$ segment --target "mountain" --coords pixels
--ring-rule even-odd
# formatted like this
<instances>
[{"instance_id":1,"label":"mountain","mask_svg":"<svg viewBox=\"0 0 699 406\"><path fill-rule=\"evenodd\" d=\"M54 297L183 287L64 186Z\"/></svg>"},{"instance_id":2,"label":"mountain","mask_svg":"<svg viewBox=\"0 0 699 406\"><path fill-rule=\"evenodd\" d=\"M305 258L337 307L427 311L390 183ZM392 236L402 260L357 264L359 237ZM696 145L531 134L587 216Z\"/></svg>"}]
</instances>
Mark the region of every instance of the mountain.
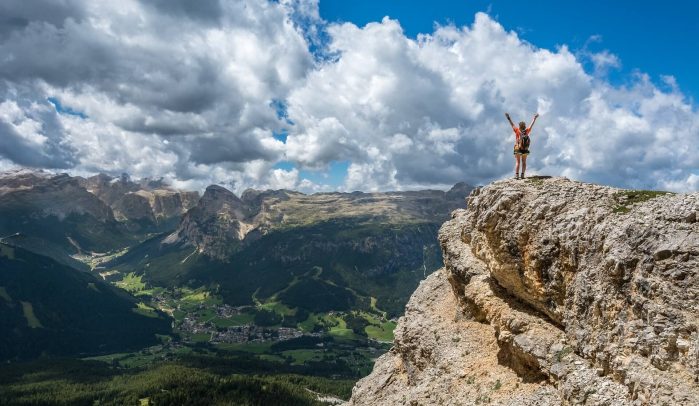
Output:
<instances>
[{"instance_id":1,"label":"mountain","mask_svg":"<svg viewBox=\"0 0 699 406\"><path fill-rule=\"evenodd\" d=\"M207 188L204 194L195 207L185 214L177 230L164 240L165 244L180 243L195 247L201 252L212 258L224 259L234 251L238 245L254 227L254 208L244 202L231 192L224 188L213 184Z\"/></svg>"},{"instance_id":2,"label":"mountain","mask_svg":"<svg viewBox=\"0 0 699 406\"><path fill-rule=\"evenodd\" d=\"M556 178L539 177L522 181L510 180L496 182L470 194L467 209L454 211L453 218L441 227L440 240L445 266L422 282L410 300L396 328L393 348L377 360L373 372L356 384L349 405L424 404L465 405L490 403L506 405L550 405L571 404L604 405L699 405L699 193L687 194L624 190Z\"/></svg>"},{"instance_id":3,"label":"mountain","mask_svg":"<svg viewBox=\"0 0 699 406\"><path fill-rule=\"evenodd\" d=\"M209 186L198 204L185 215L178 229L164 240L165 244L180 243L194 247L201 253L212 258L224 260L239 247L244 240L254 240L273 231L286 230L334 221L355 220L357 225L374 224L441 223L450 211L462 204L471 188L460 184L448 192L436 191L374 193L321 193L310 195L287 190L267 191L246 190L240 198L225 188L215 185Z\"/></svg>"},{"instance_id":4,"label":"mountain","mask_svg":"<svg viewBox=\"0 0 699 406\"><path fill-rule=\"evenodd\" d=\"M79 392L86 405L118 393L122 403L189 395L185 387L164 395L156 381L146 390L137 385L138 376L151 376L173 389L185 374L162 376L173 365L208 376L201 383L202 390L224 390L231 381L208 379L213 375L286 373L296 376L292 391L307 394L305 404L315 404L321 393L347 399L353 381L369 372L374 359L386 349L406 301L420 281L442 265L436 232L452 210L463 206L471 187L462 183L447 191L321 193L309 195L289 190L247 190L239 196L214 184L197 200L197 195L176 191L161 182L100 175L86 178L22 171L1 175L0 216L8 210L15 218L0 239L8 249L0 262L0 315L3 331L12 331L1 344L6 349L0 358L12 360L0 373L8 383L0 385L11 401L37 402L78 399L69 387L76 378L71 372L37 376L45 364L53 369L92 368L101 378ZM259 392L267 383L283 379L271 376L245 385ZM106 388L112 392L100 395L91 392ZM55 356L80 357L64 362ZM26 364L13 361L40 357ZM236 400L229 392L220 399ZM119 383L109 378L118 375L124 379Z\"/></svg>"},{"instance_id":5,"label":"mountain","mask_svg":"<svg viewBox=\"0 0 699 406\"><path fill-rule=\"evenodd\" d=\"M86 178L77 178L79 183L88 191L96 196L113 210L115 219L125 224L131 232L143 232L164 231L175 227L184 213L195 205L199 198L198 192L183 191L175 190L161 180L144 179L137 181L133 181L125 174L117 178L102 174Z\"/></svg>"},{"instance_id":6,"label":"mountain","mask_svg":"<svg viewBox=\"0 0 699 406\"><path fill-rule=\"evenodd\" d=\"M156 237L132 248L128 253L103 266L107 269L139 274L155 286L208 286L220 294L227 303L235 305L275 302L310 311L338 311L376 307L393 315L399 314L418 281L441 265L436 237L437 229L453 209L463 206L469 186L459 185L450 192L432 191L376 193L319 193L310 195L286 190L268 191L247 190L239 197L222 187L214 185L208 188L197 204L185 214L175 232Z\"/></svg>"},{"instance_id":7,"label":"mountain","mask_svg":"<svg viewBox=\"0 0 699 406\"><path fill-rule=\"evenodd\" d=\"M79 179L63 174L56 175L43 172L21 171L0 173L0 237L12 239L13 243L44 255L48 255L63 263L75 265L75 261L68 256L75 254L97 252L105 252L124 247L134 242L134 238L123 230L116 220L110 207L80 185Z\"/></svg>"},{"instance_id":8,"label":"mountain","mask_svg":"<svg viewBox=\"0 0 699 406\"><path fill-rule=\"evenodd\" d=\"M86 263L97 261L113 252L135 244L154 233L173 230L178 224L183 213L195 205L199 197L198 193L174 190L160 180L155 181L146 179L134 182L125 175L119 178L113 178L103 174L85 178L39 171L18 170L0 173L0 236L15 245L52 258L66 265L83 270L91 268Z\"/></svg>"},{"instance_id":9,"label":"mountain","mask_svg":"<svg viewBox=\"0 0 699 406\"><path fill-rule=\"evenodd\" d=\"M141 348L158 343L157 334L167 334L171 333L170 320L164 314L140 304L136 299L87 273L70 268L47 257L41 256L20 248L0 242L0 331L0 361L19 360L43 356L60 356L114 352Z\"/></svg>"}]
</instances>

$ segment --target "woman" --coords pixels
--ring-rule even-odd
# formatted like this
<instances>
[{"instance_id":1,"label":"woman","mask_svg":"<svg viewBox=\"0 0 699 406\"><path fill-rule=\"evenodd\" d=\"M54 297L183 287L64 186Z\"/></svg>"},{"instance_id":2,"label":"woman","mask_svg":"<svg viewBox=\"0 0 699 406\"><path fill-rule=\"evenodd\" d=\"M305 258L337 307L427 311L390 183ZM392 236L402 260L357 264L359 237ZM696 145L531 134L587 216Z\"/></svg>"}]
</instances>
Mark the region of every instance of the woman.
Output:
<instances>
[{"instance_id":1,"label":"woman","mask_svg":"<svg viewBox=\"0 0 699 406\"><path fill-rule=\"evenodd\" d=\"M515 179L525 178L526 164L527 155L529 154L530 134L534 124L539 115L535 114L532 122L528 129L523 121L519 123L519 128L516 128L508 113L504 113L515 134L514 156L516 161L515 168ZM519 173L520 166L520 162L521 160L521 177Z\"/></svg>"}]
</instances>

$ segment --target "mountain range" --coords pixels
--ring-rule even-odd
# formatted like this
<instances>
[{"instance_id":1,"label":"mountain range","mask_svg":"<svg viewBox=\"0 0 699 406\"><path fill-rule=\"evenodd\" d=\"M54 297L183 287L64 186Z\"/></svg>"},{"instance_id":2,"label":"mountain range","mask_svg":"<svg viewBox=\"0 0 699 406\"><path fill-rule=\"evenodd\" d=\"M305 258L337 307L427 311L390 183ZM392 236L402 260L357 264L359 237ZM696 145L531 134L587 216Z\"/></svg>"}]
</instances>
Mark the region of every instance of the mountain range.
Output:
<instances>
[{"instance_id":1,"label":"mountain range","mask_svg":"<svg viewBox=\"0 0 699 406\"><path fill-rule=\"evenodd\" d=\"M219 299L223 305L244 307L258 320L270 317L282 325L300 329L304 326L323 330L319 320L330 312L343 312L359 334L378 317L386 321L401 314L408 298L420 280L442 265L436 236L438 228L453 209L462 206L471 187L462 183L446 192L436 190L380 193L318 193L310 195L288 190L246 190L240 197L218 185L209 186L200 198L197 192L175 190L160 180L131 180L127 175L79 177L24 170L0 174L0 236L6 250L15 251L14 258L4 257L14 268L31 267L36 270L17 280L4 268L0 274L16 283L3 285L10 300L5 302L1 312L8 328L19 328L23 332L7 339L20 341L45 330L58 337L72 329L79 331L81 327L69 321L83 317L71 307L55 307L53 316L35 312L38 319L63 320L66 329L47 328L48 322L32 323L25 313L19 313L18 302L34 303L35 310L49 308L40 304L45 290L32 288L37 280L73 283L65 292L77 289L88 296L99 291L122 304L129 316L147 313L153 323L148 329L126 322L153 338L153 332L168 333L161 321L179 313L157 305L165 301L162 295L195 290ZM57 345L45 353L91 353L116 349L104 339L88 336L70 347ZM72 299L90 303L106 324L122 323L125 316L100 310L107 303L75 294ZM41 352L42 345L36 343L31 350L5 354L7 359L31 357ZM36 292L34 297L17 296L19 292ZM132 341L124 340L124 348L130 348ZM74 335L66 333L60 344ZM175 317L175 325L184 321Z\"/></svg>"}]
</instances>

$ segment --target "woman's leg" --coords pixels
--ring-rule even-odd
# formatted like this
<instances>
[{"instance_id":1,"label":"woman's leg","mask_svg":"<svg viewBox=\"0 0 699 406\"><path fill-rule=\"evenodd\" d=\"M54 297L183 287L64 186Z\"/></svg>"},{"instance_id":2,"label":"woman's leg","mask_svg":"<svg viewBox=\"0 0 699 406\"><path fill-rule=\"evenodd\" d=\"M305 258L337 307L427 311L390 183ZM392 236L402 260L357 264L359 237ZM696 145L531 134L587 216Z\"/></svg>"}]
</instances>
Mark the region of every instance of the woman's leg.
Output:
<instances>
[{"instance_id":1,"label":"woman's leg","mask_svg":"<svg viewBox=\"0 0 699 406\"><path fill-rule=\"evenodd\" d=\"M521 176L524 177L524 176L526 169L527 154L523 154L521 157L522 165L521 163L522 168L521 172Z\"/></svg>"},{"instance_id":2,"label":"woman's leg","mask_svg":"<svg viewBox=\"0 0 699 406\"><path fill-rule=\"evenodd\" d=\"M519 154L514 154L516 162L515 167L515 177L517 177L519 176L520 160L521 155Z\"/></svg>"}]
</instances>

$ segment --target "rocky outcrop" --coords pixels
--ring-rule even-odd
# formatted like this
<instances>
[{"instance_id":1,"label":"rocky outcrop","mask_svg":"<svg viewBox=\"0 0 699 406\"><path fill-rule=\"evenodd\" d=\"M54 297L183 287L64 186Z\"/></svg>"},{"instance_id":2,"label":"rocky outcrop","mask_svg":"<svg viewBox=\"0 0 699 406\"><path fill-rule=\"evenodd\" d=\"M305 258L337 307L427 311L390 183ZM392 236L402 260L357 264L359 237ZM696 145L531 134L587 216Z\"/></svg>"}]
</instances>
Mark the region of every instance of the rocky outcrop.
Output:
<instances>
[{"instance_id":1,"label":"rocky outcrop","mask_svg":"<svg viewBox=\"0 0 699 406\"><path fill-rule=\"evenodd\" d=\"M139 190L139 185L131 181L129 177L125 174L118 178L113 177L102 173L85 178L81 177L76 177L81 186L96 196L106 204L111 207L126 194L132 192Z\"/></svg>"},{"instance_id":2,"label":"rocky outcrop","mask_svg":"<svg viewBox=\"0 0 699 406\"><path fill-rule=\"evenodd\" d=\"M522 181L500 181L473 192L468 200L468 209L457 210L439 233L446 268L430 276L413 295L396 330L394 348L378 360L372 374L360 381L354 389L350 405L425 404L499 404L680 405L699 404L699 284L699 194L666 194L628 191L570 181L563 178L535 178Z\"/></svg>"},{"instance_id":3,"label":"rocky outcrop","mask_svg":"<svg viewBox=\"0 0 699 406\"><path fill-rule=\"evenodd\" d=\"M234 194L221 186L212 185L207 188L197 205L185 214L177 230L170 235L163 242L167 244L183 243L195 246L198 250L216 258L224 258L236 249L237 244L244 239L247 234L253 227L250 218L252 214L250 207Z\"/></svg>"}]
</instances>

